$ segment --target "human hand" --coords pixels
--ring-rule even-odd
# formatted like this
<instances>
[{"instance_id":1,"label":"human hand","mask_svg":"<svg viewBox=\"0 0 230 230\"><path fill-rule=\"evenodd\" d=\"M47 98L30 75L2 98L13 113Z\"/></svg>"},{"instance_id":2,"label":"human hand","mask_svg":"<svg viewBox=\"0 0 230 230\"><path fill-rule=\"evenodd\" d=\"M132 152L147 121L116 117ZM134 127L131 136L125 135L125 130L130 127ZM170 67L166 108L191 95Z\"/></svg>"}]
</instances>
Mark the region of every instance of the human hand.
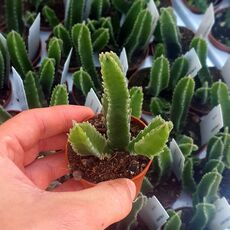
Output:
<instances>
[{"instance_id":1,"label":"human hand","mask_svg":"<svg viewBox=\"0 0 230 230\"><path fill-rule=\"evenodd\" d=\"M88 108L79 106L58 106L43 109L35 109L23 112L6 122L0 126L0 209L1 229L14 230L29 229L50 230L93 229L103 229L125 217L131 210L132 201L135 195L135 186L129 179L120 179L101 183L92 188L84 190L77 181L71 180L67 181L51 192L45 190L52 181L68 173L65 157L63 151L37 160L38 152L63 149L67 140L66 134L72 125L72 119L80 122L88 119L94 115L92 111Z\"/></svg>"}]
</instances>

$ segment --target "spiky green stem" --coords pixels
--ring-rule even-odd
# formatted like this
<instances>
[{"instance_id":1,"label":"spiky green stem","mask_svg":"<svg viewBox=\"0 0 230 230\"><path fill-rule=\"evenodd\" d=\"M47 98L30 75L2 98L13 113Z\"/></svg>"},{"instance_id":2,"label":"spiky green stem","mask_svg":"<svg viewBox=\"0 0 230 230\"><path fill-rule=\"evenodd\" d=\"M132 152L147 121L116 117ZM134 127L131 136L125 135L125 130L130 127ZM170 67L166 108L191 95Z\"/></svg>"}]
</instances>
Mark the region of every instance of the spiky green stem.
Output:
<instances>
[{"instance_id":1,"label":"spiky green stem","mask_svg":"<svg viewBox=\"0 0 230 230\"><path fill-rule=\"evenodd\" d=\"M50 106L63 105L68 105L69 103L68 97L68 93L66 85L64 85L58 84L60 85L56 85L52 92L51 96L50 105Z\"/></svg>"}]
</instances>

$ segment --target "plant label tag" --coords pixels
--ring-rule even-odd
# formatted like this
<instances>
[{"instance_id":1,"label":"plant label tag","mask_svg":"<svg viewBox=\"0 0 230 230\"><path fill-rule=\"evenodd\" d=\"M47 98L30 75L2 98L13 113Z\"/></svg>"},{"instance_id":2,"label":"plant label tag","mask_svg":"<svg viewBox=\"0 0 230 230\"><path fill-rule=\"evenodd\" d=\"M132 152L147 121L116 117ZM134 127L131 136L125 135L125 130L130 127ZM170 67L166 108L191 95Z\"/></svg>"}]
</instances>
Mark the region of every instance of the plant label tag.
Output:
<instances>
[{"instance_id":1,"label":"plant label tag","mask_svg":"<svg viewBox=\"0 0 230 230\"><path fill-rule=\"evenodd\" d=\"M89 16L90 12L92 3L92 0L85 0L84 11L83 12L85 21Z\"/></svg>"},{"instance_id":2,"label":"plant label tag","mask_svg":"<svg viewBox=\"0 0 230 230\"><path fill-rule=\"evenodd\" d=\"M66 22L68 14L70 2L70 0L66 0L65 3L65 13L64 22Z\"/></svg>"},{"instance_id":3,"label":"plant label tag","mask_svg":"<svg viewBox=\"0 0 230 230\"><path fill-rule=\"evenodd\" d=\"M120 59L121 65L125 76L125 78L129 67L128 64L128 62L126 50L127 49L123 48L121 53L120 55ZM127 78L126 81L128 82Z\"/></svg>"},{"instance_id":4,"label":"plant label tag","mask_svg":"<svg viewBox=\"0 0 230 230\"><path fill-rule=\"evenodd\" d=\"M152 0L150 0L147 6L148 9L152 16L153 20L153 24L152 29L153 32L157 24L157 20L158 21L160 16L157 8L154 1Z\"/></svg>"},{"instance_id":5,"label":"plant label tag","mask_svg":"<svg viewBox=\"0 0 230 230\"><path fill-rule=\"evenodd\" d=\"M97 114L101 112L102 110L102 105L96 94L92 88L91 88L86 98L85 105L85 106L89 107Z\"/></svg>"},{"instance_id":6,"label":"plant label tag","mask_svg":"<svg viewBox=\"0 0 230 230\"><path fill-rule=\"evenodd\" d=\"M230 225L230 207L225 197L224 197L220 199L219 199L214 203L216 207L216 212L209 225L209 229L212 230L218 230L229 229Z\"/></svg>"},{"instance_id":7,"label":"plant label tag","mask_svg":"<svg viewBox=\"0 0 230 230\"><path fill-rule=\"evenodd\" d=\"M207 37L210 32L215 21L214 9L213 4L210 4L210 5L206 11L200 24L200 25L197 30L196 35L197 36L204 37L202 38L207 38Z\"/></svg>"},{"instance_id":8,"label":"plant label tag","mask_svg":"<svg viewBox=\"0 0 230 230\"><path fill-rule=\"evenodd\" d=\"M142 209L139 214L149 229L156 229L160 228L163 224L165 224L169 216L165 209L164 208L155 196L152 196L154 197L148 199L147 202L147 203Z\"/></svg>"},{"instance_id":9,"label":"plant label tag","mask_svg":"<svg viewBox=\"0 0 230 230\"><path fill-rule=\"evenodd\" d=\"M152 66L153 60L153 56L147 56L141 65L138 70L139 70L147 68L151 68Z\"/></svg>"},{"instance_id":10,"label":"plant label tag","mask_svg":"<svg viewBox=\"0 0 230 230\"><path fill-rule=\"evenodd\" d=\"M67 79L69 67L72 54L72 50L74 49L71 49L67 58L65 62L64 67L62 72L61 81L60 83L63 84L67 82Z\"/></svg>"},{"instance_id":11,"label":"plant label tag","mask_svg":"<svg viewBox=\"0 0 230 230\"><path fill-rule=\"evenodd\" d=\"M41 20L40 13L39 13L31 26L29 30L28 41L28 54L31 61L36 57L40 44L40 24Z\"/></svg>"},{"instance_id":12,"label":"plant label tag","mask_svg":"<svg viewBox=\"0 0 230 230\"><path fill-rule=\"evenodd\" d=\"M7 105L5 109L8 111L12 110L21 111L26 110L28 109L28 105L24 87L23 82L20 76L14 68L13 66L12 68L12 74L9 75L9 78L11 86L11 92L12 92L10 101L8 105Z\"/></svg>"},{"instance_id":13,"label":"plant label tag","mask_svg":"<svg viewBox=\"0 0 230 230\"><path fill-rule=\"evenodd\" d=\"M6 75L8 76L10 73L10 56L8 50L6 38L0 33L0 41L4 48L6 53Z\"/></svg>"},{"instance_id":14,"label":"plant label tag","mask_svg":"<svg viewBox=\"0 0 230 230\"><path fill-rule=\"evenodd\" d=\"M170 143L170 148L173 160L172 167L172 169L176 176L179 181L181 180L182 175L184 167L185 158L183 154L178 145L174 139L172 139L172 141Z\"/></svg>"},{"instance_id":15,"label":"plant label tag","mask_svg":"<svg viewBox=\"0 0 230 230\"><path fill-rule=\"evenodd\" d=\"M202 145L206 144L214 135L216 135L223 126L223 119L222 110L220 105L219 105L215 107L214 107L209 114L206 115L201 118L200 127L201 139Z\"/></svg>"},{"instance_id":16,"label":"plant label tag","mask_svg":"<svg viewBox=\"0 0 230 230\"><path fill-rule=\"evenodd\" d=\"M222 77L223 75L224 80L228 86L230 90L230 56L229 56L223 67L221 71L222 73Z\"/></svg>"},{"instance_id":17,"label":"plant label tag","mask_svg":"<svg viewBox=\"0 0 230 230\"><path fill-rule=\"evenodd\" d=\"M189 75L194 78L198 73L202 67L202 66L200 62L200 60L194 48L193 48L185 54L184 57L188 60L189 64L189 68L187 74L188 75Z\"/></svg>"}]
</instances>

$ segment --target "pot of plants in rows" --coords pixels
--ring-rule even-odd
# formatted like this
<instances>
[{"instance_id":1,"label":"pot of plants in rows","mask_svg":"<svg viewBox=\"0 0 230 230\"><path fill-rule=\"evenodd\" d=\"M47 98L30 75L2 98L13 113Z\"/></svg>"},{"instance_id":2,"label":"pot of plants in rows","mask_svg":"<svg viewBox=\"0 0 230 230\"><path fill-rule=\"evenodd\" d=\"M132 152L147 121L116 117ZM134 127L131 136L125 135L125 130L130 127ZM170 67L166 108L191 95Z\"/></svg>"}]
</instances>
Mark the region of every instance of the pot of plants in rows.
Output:
<instances>
[{"instance_id":1,"label":"pot of plants in rows","mask_svg":"<svg viewBox=\"0 0 230 230\"><path fill-rule=\"evenodd\" d=\"M209 35L209 39L215 47L223 51L230 53L230 37L229 33L230 29L230 7L225 7L227 8L220 9L215 12L215 22L213 26ZM229 3L230 5L230 0Z\"/></svg>"},{"instance_id":2,"label":"pot of plants in rows","mask_svg":"<svg viewBox=\"0 0 230 230\"><path fill-rule=\"evenodd\" d=\"M66 155L68 160L68 164L71 170L75 174L79 175L80 180L86 187L90 187L101 181L113 179L121 177L127 177L133 180L137 187L137 194L139 193L143 178L152 161L153 156L160 154L166 143L172 127L171 122L167 122L159 117L155 118L149 126L144 128L144 123L139 121L137 125L137 120L130 117L130 95L126 85L125 77L118 58L113 52L100 55L100 60L102 71L103 86L104 90L103 99L103 115L98 115L87 122L80 124L75 123L69 134L68 141L66 148ZM132 134L133 129L138 131ZM96 129L99 125L99 130Z\"/></svg>"},{"instance_id":3,"label":"pot of plants in rows","mask_svg":"<svg viewBox=\"0 0 230 230\"><path fill-rule=\"evenodd\" d=\"M47 32L51 31L53 26L57 25L59 22L64 20L65 8L64 1L62 0L55 1L53 0L44 1L36 0L27 0L23 2L23 3L25 14L26 22L27 20L28 25L31 25L34 19L36 18L37 14L41 12L41 30ZM49 19L52 18L52 20Z\"/></svg>"},{"instance_id":4,"label":"pot of plants in rows","mask_svg":"<svg viewBox=\"0 0 230 230\"><path fill-rule=\"evenodd\" d=\"M222 1L223 0L183 0L183 2L186 6L188 8L194 13L197 14L201 14L205 13L205 12L210 4L212 3L216 9Z\"/></svg>"}]
</instances>

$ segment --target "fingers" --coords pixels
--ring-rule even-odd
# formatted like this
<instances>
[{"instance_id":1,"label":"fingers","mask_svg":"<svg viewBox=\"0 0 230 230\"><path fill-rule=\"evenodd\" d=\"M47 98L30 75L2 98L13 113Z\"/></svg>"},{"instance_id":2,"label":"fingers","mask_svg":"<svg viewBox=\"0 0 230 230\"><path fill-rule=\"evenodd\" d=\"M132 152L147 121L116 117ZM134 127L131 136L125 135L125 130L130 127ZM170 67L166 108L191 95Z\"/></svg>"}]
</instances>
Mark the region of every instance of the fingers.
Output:
<instances>
[{"instance_id":1,"label":"fingers","mask_svg":"<svg viewBox=\"0 0 230 230\"><path fill-rule=\"evenodd\" d=\"M0 126L0 139L2 144L6 143L10 149L13 143L15 149L17 149L17 156L13 156L9 154L12 160L16 160L15 164L21 161L21 160L25 161L27 160L23 159L29 157L22 154L27 151L37 144L40 140L52 137L62 133L68 132L72 125L72 120L77 120L75 121L81 122L90 118L94 115L91 109L86 107L80 106L67 106L56 106L47 108L39 109L34 109L27 111L23 112L6 122Z\"/></svg>"},{"instance_id":2,"label":"fingers","mask_svg":"<svg viewBox=\"0 0 230 230\"><path fill-rule=\"evenodd\" d=\"M39 152L53 151L58 150L64 150L67 142L67 135L68 134L64 133L45 139L41 140L38 144L31 148L30 150L26 151L25 155L28 157L24 158L24 162L23 165L26 166L31 163L35 160Z\"/></svg>"},{"instance_id":3,"label":"fingers","mask_svg":"<svg viewBox=\"0 0 230 230\"><path fill-rule=\"evenodd\" d=\"M80 191L84 189L84 188L81 183L73 179L71 179L67 181L60 185L51 191L54 192L69 192Z\"/></svg>"},{"instance_id":4,"label":"fingers","mask_svg":"<svg viewBox=\"0 0 230 230\"><path fill-rule=\"evenodd\" d=\"M68 171L67 163L65 157L63 153L56 153L58 154L51 155L37 160L30 165L26 167L25 168L25 173L33 182L38 188L42 189L46 189L51 182L56 179L67 174L69 170Z\"/></svg>"},{"instance_id":5,"label":"fingers","mask_svg":"<svg viewBox=\"0 0 230 230\"><path fill-rule=\"evenodd\" d=\"M72 222L67 224L72 225L74 229L78 227L76 222L80 218L82 222L86 222L88 229L104 229L110 225L122 219L130 213L131 209L133 200L136 192L136 188L133 182L127 179L117 179L117 180L106 182L101 183L94 187L89 189L86 189L76 193L72 192L64 193L56 193L56 199L55 204L57 204L56 210L61 213L68 213L68 217L63 215L62 221L67 221Z\"/></svg>"}]
</instances>

